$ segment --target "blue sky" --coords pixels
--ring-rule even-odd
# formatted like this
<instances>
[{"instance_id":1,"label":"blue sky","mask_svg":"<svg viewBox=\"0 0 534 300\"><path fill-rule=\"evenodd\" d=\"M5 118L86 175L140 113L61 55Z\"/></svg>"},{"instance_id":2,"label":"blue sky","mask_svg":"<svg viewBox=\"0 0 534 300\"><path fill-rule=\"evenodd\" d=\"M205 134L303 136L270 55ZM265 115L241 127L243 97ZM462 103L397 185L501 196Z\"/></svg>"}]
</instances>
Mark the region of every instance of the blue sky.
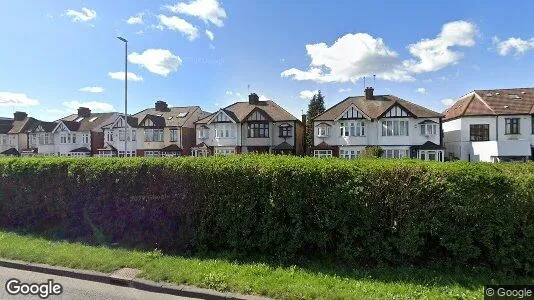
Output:
<instances>
[{"instance_id":1,"label":"blue sky","mask_svg":"<svg viewBox=\"0 0 534 300\"><path fill-rule=\"evenodd\" d=\"M249 91L276 101L298 116L307 106L309 91L322 90L328 108L348 96L363 94L363 77L367 76L367 85L371 85L376 74L375 94L392 94L442 112L446 103L476 88L534 87L534 34L533 3L526 1L334 1L260 0L108 1L21 1L1 2L0 35L3 41L0 50L0 116L10 116L17 109L44 120L53 120L73 112L80 105L90 106L94 111L123 111L123 82L115 77L123 78L124 64L124 47L115 36L121 35L129 40L129 72L133 72L129 85L129 112L134 113L153 105L156 100L164 100L173 106L199 105L205 110L212 112L235 101L244 100Z\"/></svg>"}]
</instances>

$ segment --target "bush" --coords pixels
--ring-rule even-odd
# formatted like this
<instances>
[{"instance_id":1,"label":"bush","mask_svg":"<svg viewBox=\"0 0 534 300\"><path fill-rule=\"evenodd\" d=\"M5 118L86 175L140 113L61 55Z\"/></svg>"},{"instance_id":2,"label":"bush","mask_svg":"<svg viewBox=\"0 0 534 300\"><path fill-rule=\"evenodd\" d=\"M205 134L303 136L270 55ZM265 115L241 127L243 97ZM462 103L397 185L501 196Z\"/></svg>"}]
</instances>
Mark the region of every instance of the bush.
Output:
<instances>
[{"instance_id":1,"label":"bush","mask_svg":"<svg viewBox=\"0 0 534 300\"><path fill-rule=\"evenodd\" d=\"M44 234L58 238L84 241L101 244L118 243L122 246L180 252L223 251L245 256L259 255L294 264L310 258L321 258L352 266L383 264L443 264L462 267L483 265L497 270L531 273L534 263L534 164L431 163L412 160L343 160L251 155L247 156L195 158L0 158L0 227Z\"/></svg>"},{"instance_id":2,"label":"bush","mask_svg":"<svg viewBox=\"0 0 534 300\"><path fill-rule=\"evenodd\" d=\"M360 154L359 157L364 158L381 158L384 151L380 146L374 145L376 146L366 146L363 152L363 153Z\"/></svg>"}]
</instances>

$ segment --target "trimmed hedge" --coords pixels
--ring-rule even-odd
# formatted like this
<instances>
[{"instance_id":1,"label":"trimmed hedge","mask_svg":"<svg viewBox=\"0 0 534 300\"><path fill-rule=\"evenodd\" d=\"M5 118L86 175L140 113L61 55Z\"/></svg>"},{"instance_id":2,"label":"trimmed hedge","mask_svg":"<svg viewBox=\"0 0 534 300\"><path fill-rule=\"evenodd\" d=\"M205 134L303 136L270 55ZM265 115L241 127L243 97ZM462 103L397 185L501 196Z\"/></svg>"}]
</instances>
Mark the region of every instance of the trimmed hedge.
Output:
<instances>
[{"instance_id":1,"label":"trimmed hedge","mask_svg":"<svg viewBox=\"0 0 534 300\"><path fill-rule=\"evenodd\" d=\"M444 264L463 267L483 265L498 270L531 274L534 264L534 164L429 163L412 160L354 160L301 158L285 156L250 156L194 158L4 158L0 159L0 227L101 244L119 243L119 245L180 252L215 251L229 251L239 255L260 255L298 264L304 258L325 258L335 262L356 266L381 264Z\"/></svg>"}]
</instances>

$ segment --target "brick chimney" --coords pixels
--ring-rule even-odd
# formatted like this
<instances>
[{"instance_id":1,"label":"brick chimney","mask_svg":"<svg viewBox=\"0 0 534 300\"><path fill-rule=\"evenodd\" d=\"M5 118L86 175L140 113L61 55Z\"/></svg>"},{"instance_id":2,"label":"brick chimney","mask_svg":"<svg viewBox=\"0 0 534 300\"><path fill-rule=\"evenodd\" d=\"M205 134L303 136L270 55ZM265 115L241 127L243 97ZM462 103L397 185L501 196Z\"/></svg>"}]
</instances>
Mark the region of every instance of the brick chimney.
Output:
<instances>
[{"instance_id":1,"label":"brick chimney","mask_svg":"<svg viewBox=\"0 0 534 300\"><path fill-rule=\"evenodd\" d=\"M163 101L160 100L155 103L155 107L156 111L164 111L168 110L168 104L164 101Z\"/></svg>"},{"instance_id":2,"label":"brick chimney","mask_svg":"<svg viewBox=\"0 0 534 300\"><path fill-rule=\"evenodd\" d=\"M365 92L365 99L368 100L373 100L374 98L373 91L374 93L374 88L370 87L366 87Z\"/></svg>"},{"instance_id":3,"label":"brick chimney","mask_svg":"<svg viewBox=\"0 0 534 300\"><path fill-rule=\"evenodd\" d=\"M14 113L14 121L22 121L27 118L27 113L18 111Z\"/></svg>"},{"instance_id":4,"label":"brick chimney","mask_svg":"<svg viewBox=\"0 0 534 300\"><path fill-rule=\"evenodd\" d=\"M91 113L91 110L89 108L85 107L79 107L78 110L78 117L90 117Z\"/></svg>"},{"instance_id":5,"label":"brick chimney","mask_svg":"<svg viewBox=\"0 0 534 300\"><path fill-rule=\"evenodd\" d=\"M259 102L259 96L255 93L251 93L249 96L249 104L251 104L255 105L259 104L260 100Z\"/></svg>"}]
</instances>

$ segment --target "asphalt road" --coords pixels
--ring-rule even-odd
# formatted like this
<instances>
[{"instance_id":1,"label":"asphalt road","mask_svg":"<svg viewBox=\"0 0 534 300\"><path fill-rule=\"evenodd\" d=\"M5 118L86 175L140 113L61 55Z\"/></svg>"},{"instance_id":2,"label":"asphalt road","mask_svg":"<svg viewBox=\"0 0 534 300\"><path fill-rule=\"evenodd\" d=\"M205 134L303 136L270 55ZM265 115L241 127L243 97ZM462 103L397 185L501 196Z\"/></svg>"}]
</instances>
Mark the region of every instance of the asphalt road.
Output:
<instances>
[{"instance_id":1,"label":"asphalt road","mask_svg":"<svg viewBox=\"0 0 534 300\"><path fill-rule=\"evenodd\" d=\"M53 279L54 283L62 284L63 290L62 294L58 296L52 295L46 299L111 299L115 300L146 299L162 300L165 299L195 299L157 293L153 293L130 288L70 278L20 270L0 267L0 299L42 299L35 295L10 295L6 290L6 282L10 279L15 278L24 283L46 283L49 279Z\"/></svg>"}]
</instances>

